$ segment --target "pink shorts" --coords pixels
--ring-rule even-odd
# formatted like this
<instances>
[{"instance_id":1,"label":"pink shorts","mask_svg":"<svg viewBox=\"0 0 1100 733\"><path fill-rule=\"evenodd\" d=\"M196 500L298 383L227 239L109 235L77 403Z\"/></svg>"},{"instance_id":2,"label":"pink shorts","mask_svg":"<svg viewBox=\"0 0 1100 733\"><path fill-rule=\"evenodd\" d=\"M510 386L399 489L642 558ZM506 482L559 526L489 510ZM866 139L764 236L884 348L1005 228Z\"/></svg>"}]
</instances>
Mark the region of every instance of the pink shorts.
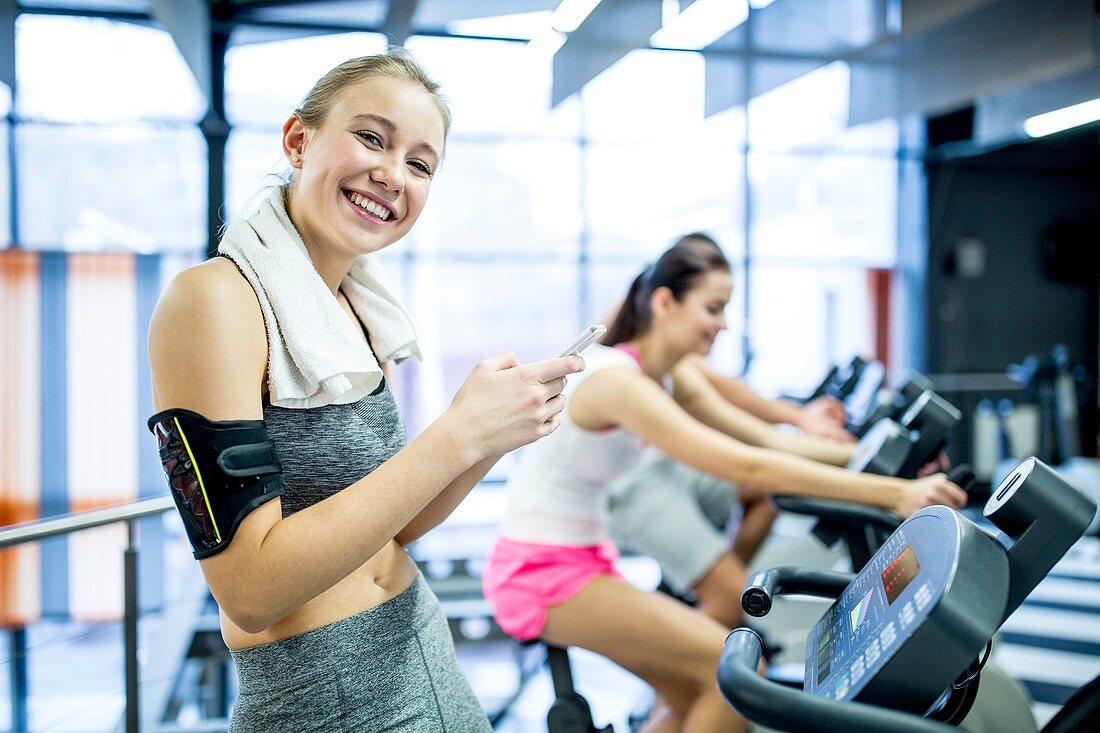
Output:
<instances>
[{"instance_id":1,"label":"pink shorts","mask_svg":"<svg viewBox=\"0 0 1100 733\"><path fill-rule=\"evenodd\" d=\"M505 632L522 641L539 638L545 624L548 607L560 604L577 594L597 576L606 575L622 580L623 576L613 566L620 553L610 541L599 545L578 547L529 543L499 538L490 554L482 581L484 595L493 607L495 620Z\"/></svg>"}]
</instances>

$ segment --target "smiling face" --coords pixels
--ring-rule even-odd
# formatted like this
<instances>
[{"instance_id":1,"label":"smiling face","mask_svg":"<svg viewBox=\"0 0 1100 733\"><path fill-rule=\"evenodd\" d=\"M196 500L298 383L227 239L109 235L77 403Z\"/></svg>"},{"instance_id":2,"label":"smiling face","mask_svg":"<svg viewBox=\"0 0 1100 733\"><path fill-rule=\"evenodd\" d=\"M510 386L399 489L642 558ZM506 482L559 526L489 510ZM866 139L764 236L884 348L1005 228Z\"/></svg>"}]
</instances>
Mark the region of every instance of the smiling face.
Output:
<instances>
[{"instance_id":1,"label":"smiling face","mask_svg":"<svg viewBox=\"0 0 1100 733\"><path fill-rule=\"evenodd\" d=\"M404 236L423 210L445 143L444 121L436 102L426 90L411 81L385 76L371 76L348 86L339 93L319 127L310 129L294 116L284 125L283 148L295 169L289 193L289 214L312 256L353 256L378 251Z\"/></svg>"},{"instance_id":2,"label":"smiling face","mask_svg":"<svg viewBox=\"0 0 1100 733\"><path fill-rule=\"evenodd\" d=\"M682 300L677 301L669 295L668 302L660 310L662 315L654 322L665 331L666 338L687 353L709 354L717 334L726 328L725 311L732 293L732 277L729 271L718 269L703 274L693 287L684 294Z\"/></svg>"}]
</instances>

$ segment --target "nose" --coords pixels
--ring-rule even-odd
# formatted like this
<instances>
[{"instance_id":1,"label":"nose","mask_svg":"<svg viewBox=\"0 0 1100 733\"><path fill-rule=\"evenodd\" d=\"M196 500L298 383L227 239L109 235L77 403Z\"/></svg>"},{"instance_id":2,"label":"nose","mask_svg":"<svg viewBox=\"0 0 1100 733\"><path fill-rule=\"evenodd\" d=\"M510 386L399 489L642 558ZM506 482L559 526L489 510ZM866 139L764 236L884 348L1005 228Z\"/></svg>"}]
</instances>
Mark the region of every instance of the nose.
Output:
<instances>
[{"instance_id":1,"label":"nose","mask_svg":"<svg viewBox=\"0 0 1100 733\"><path fill-rule=\"evenodd\" d=\"M396 194L402 191L405 184L404 169L402 164L391 155L382 155L371 171L370 176L371 180L382 185L388 190Z\"/></svg>"}]
</instances>

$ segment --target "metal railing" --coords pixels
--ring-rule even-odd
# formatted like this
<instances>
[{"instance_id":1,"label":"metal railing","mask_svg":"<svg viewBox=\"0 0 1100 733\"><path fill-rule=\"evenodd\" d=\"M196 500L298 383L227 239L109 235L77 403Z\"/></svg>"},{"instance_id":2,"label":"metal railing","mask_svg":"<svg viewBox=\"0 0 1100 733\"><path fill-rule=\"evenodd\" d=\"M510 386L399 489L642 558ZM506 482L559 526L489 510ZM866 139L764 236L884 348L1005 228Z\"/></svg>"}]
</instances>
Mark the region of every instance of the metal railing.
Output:
<instances>
[{"instance_id":1,"label":"metal railing","mask_svg":"<svg viewBox=\"0 0 1100 733\"><path fill-rule=\"evenodd\" d=\"M123 646L125 689L125 733L139 733L138 598L137 562L138 548L135 523L139 520L171 510L175 506L170 495L126 504L0 527L0 550L31 542L35 542L107 525L123 522L127 524L127 545L123 553L124 600L123 627ZM16 731L28 730L25 705L13 693L12 708L12 729ZM17 663L13 668L13 680L20 674ZM25 667L22 671L25 680Z\"/></svg>"}]
</instances>

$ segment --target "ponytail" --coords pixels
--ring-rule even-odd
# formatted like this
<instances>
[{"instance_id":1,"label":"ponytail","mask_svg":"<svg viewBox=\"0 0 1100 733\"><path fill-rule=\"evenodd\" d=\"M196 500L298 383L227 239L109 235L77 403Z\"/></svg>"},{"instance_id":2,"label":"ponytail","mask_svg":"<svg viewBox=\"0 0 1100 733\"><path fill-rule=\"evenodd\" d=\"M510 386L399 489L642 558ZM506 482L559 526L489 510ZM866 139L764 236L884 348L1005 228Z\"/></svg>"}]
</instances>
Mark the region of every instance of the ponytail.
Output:
<instances>
[{"instance_id":1,"label":"ponytail","mask_svg":"<svg viewBox=\"0 0 1100 733\"><path fill-rule=\"evenodd\" d=\"M711 271L730 271L730 264L717 244L711 238L702 246L685 236L671 247L634 279L618 312L608 330L599 341L608 346L630 341L649 330L652 321L651 300L653 292L660 287L667 287L677 301L682 301L685 295L696 285L697 281Z\"/></svg>"},{"instance_id":2,"label":"ponytail","mask_svg":"<svg viewBox=\"0 0 1100 733\"><path fill-rule=\"evenodd\" d=\"M634 279L612 323L605 334L600 338L600 343L610 346L631 340L648 327L650 318L648 297L646 295L645 279L650 269L646 269Z\"/></svg>"}]
</instances>

